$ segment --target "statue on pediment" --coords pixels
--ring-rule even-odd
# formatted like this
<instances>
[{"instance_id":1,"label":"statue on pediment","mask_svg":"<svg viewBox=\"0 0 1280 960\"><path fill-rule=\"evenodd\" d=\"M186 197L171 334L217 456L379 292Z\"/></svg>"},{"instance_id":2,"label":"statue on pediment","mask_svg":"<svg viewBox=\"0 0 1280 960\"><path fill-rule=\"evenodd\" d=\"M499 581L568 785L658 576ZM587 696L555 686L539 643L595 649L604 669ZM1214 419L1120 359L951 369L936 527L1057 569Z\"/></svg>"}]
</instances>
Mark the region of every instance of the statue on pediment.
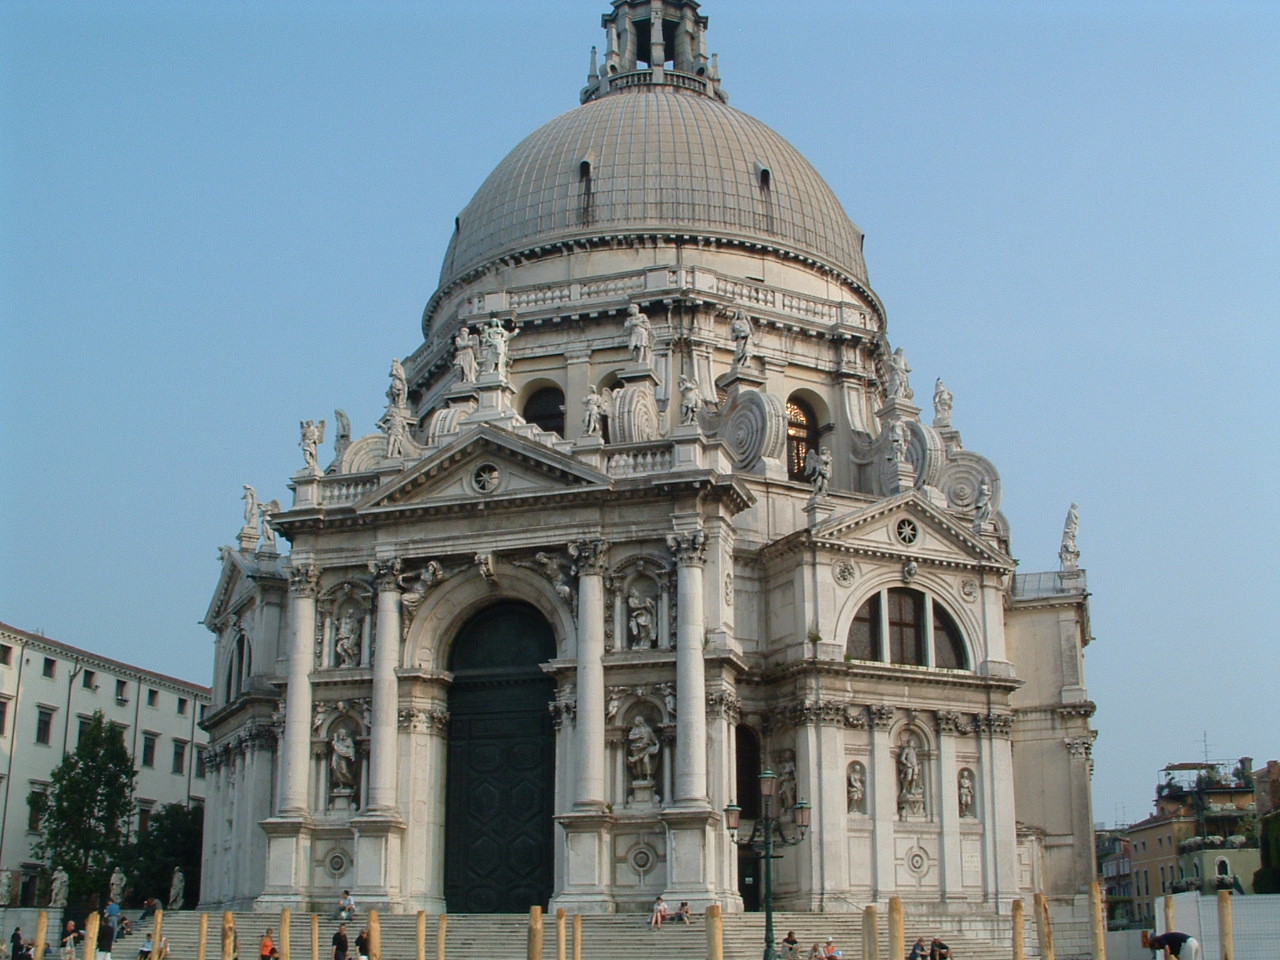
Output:
<instances>
[{"instance_id":1,"label":"statue on pediment","mask_svg":"<svg viewBox=\"0 0 1280 960\"><path fill-rule=\"evenodd\" d=\"M455 352L452 367L458 371L458 379L460 383L467 384L474 383L477 377L478 369L476 355L477 339L473 336L469 327L464 325L459 330L454 339Z\"/></svg>"},{"instance_id":2,"label":"statue on pediment","mask_svg":"<svg viewBox=\"0 0 1280 960\"><path fill-rule=\"evenodd\" d=\"M322 420L318 422L311 420L300 421L300 446L303 450L305 463L307 471L314 474L319 474L318 461L318 447L323 442L326 422Z\"/></svg>"}]
</instances>

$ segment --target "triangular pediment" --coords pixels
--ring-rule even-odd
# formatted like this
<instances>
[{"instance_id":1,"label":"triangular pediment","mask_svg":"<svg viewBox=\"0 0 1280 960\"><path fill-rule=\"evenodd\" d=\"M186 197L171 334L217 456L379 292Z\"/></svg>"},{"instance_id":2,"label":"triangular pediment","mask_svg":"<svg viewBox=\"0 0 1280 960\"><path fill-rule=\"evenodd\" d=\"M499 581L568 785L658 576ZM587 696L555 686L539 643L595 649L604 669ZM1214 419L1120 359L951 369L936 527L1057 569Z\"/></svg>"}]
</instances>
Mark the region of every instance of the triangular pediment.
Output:
<instances>
[{"instance_id":1,"label":"triangular pediment","mask_svg":"<svg viewBox=\"0 0 1280 960\"><path fill-rule=\"evenodd\" d=\"M239 609L256 590L255 580L265 577L281 579L285 577L282 558L274 552L257 553L226 546L219 549L222 566L217 586L202 623L212 627L223 618Z\"/></svg>"},{"instance_id":2,"label":"triangular pediment","mask_svg":"<svg viewBox=\"0 0 1280 960\"><path fill-rule=\"evenodd\" d=\"M952 563L977 564L1013 568L1013 561L1009 556L975 533L966 522L938 508L922 494L913 490L877 502L855 511L831 518L810 530L813 540L885 556L920 558Z\"/></svg>"},{"instance_id":3,"label":"triangular pediment","mask_svg":"<svg viewBox=\"0 0 1280 960\"><path fill-rule=\"evenodd\" d=\"M497 427L485 424L461 432L388 485L381 487L354 505L357 513L400 508L515 499L595 488L608 489L611 483L608 476L575 458Z\"/></svg>"}]
</instances>

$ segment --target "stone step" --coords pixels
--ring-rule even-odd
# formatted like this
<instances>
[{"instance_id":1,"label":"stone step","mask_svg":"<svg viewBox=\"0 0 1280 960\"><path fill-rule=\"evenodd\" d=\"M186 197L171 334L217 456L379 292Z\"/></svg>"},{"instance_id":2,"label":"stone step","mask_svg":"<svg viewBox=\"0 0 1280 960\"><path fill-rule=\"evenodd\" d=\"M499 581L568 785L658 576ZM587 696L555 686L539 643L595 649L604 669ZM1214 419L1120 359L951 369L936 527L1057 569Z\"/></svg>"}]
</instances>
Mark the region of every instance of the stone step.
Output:
<instances>
[{"instance_id":1,"label":"stone step","mask_svg":"<svg viewBox=\"0 0 1280 960\"><path fill-rule=\"evenodd\" d=\"M690 925L669 922L659 929L650 929L647 916L636 914L583 916L582 960L694 960L707 954L705 920L700 916ZM448 918L446 948L447 960L526 960L527 914L471 915L452 914ZM847 958L861 957L862 917L857 913L778 913L774 915L774 934L779 941L793 928L801 945L800 956L805 958L811 945L832 936ZM730 914L724 917L724 960L754 960L763 953L765 924L763 913ZM387 960L414 960L417 954L416 916L400 914L381 917L383 957ZM200 913L192 911L165 913L163 933L170 940L172 960L196 960ZM254 960L259 939L270 925L279 946L278 914L244 912L235 914L240 960ZM941 930L957 960L1007 960L1012 951L1007 946ZM294 915L291 926L291 960L311 960L311 914ZM222 913L209 913L206 960L220 960ZM329 960L331 938L338 921L320 917L318 944L320 960ZM544 918L543 958L553 960L557 957L556 923L553 916ZM435 960L439 916L429 915L426 927L426 957ZM121 943L125 960L151 928L151 922L135 926L135 935ZM888 959L887 917L880 916L880 956ZM360 915L347 925L351 947L368 918ZM939 928L916 932L915 928L929 924L908 919L908 943ZM567 956L573 956L571 917L566 924Z\"/></svg>"}]
</instances>

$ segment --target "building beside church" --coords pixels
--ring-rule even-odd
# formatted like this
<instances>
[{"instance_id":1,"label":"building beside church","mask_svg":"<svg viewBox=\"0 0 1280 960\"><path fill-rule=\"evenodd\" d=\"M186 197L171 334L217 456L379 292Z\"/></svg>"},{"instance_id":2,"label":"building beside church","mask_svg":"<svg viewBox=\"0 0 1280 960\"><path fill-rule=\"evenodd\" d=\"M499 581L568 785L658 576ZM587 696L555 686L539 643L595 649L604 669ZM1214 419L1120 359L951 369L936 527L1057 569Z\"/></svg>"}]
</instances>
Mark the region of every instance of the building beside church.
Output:
<instances>
[{"instance_id":1,"label":"building beside church","mask_svg":"<svg viewBox=\"0 0 1280 960\"><path fill-rule=\"evenodd\" d=\"M0 905L44 906L38 898L41 880L48 875L48 866L36 859L32 847L40 835L40 821L27 802L30 794L49 790L52 772L76 746L95 713L101 712L107 722L119 728L136 765L134 831L145 831L152 813L169 804L202 804L205 793L207 736L199 725L210 705L210 688L129 664L0 622Z\"/></svg>"},{"instance_id":2,"label":"building beside church","mask_svg":"<svg viewBox=\"0 0 1280 960\"><path fill-rule=\"evenodd\" d=\"M1044 891L1062 920L1085 919L1093 864L1089 716L1082 655L1090 636L1085 573L1079 569L1074 506L1067 519L1060 571L1017 575L994 464L963 446L950 393L939 379L924 419L904 348L890 345L884 308L868 282L860 233L820 175L783 137L729 105L695 0L614 0L580 105L531 133L499 164L458 216L439 281L423 312L421 344L391 366L385 414L371 434L355 436L345 415L304 420L291 504L263 503L246 487L244 528L228 548L206 623L218 638L202 895L209 906L327 905L340 887L387 911L520 912L535 902L580 912L643 911L656 896L734 911L758 907L758 863L730 840L721 810L736 802L747 824L760 813L758 774L774 770L784 808L803 798L813 806L809 836L776 865L776 903L787 910L854 911L898 895L919 915L1000 918L1013 899Z\"/></svg>"}]
</instances>

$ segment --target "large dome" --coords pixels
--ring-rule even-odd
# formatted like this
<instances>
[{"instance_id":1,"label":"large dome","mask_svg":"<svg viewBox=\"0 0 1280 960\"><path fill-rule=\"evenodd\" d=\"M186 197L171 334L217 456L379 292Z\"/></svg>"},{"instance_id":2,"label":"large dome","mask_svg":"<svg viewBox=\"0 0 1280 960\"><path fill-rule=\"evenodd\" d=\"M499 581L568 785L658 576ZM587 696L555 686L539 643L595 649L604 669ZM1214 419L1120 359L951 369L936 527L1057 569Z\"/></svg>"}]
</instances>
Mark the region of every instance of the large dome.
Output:
<instances>
[{"instance_id":1,"label":"large dome","mask_svg":"<svg viewBox=\"0 0 1280 960\"><path fill-rule=\"evenodd\" d=\"M711 96L674 87L648 86L599 97L550 121L518 144L495 169L462 212L443 264L440 288L502 257L565 240L658 233L711 237L737 243L761 245L812 260L862 284L867 282L860 231L849 219L836 195L807 160L774 130Z\"/></svg>"}]
</instances>

